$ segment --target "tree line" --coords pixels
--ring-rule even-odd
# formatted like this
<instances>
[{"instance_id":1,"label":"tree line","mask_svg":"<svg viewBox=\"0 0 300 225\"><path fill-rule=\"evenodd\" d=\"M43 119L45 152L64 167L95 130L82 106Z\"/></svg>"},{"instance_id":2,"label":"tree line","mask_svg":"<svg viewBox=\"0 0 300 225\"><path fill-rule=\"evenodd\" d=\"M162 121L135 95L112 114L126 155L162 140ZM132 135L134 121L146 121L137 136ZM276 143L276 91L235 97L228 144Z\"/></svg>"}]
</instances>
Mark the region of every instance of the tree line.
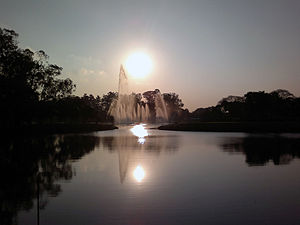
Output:
<instances>
[{"instance_id":1,"label":"tree line","mask_svg":"<svg viewBox=\"0 0 300 225\"><path fill-rule=\"evenodd\" d=\"M199 108L192 112L190 116L191 119L202 121L300 121L300 98L295 96L287 90L279 89L268 93L263 91L251 92L246 93L244 96L229 96L220 100L216 106L204 108Z\"/></svg>"},{"instance_id":2,"label":"tree line","mask_svg":"<svg viewBox=\"0 0 300 225\"><path fill-rule=\"evenodd\" d=\"M118 92L109 92L100 97L89 94L85 94L80 97L73 94L76 88L76 86L70 78L63 79L59 77L62 75L62 67L49 63L49 57L45 52L41 50L34 52L29 49L23 49L18 46L18 34L12 30L0 28L0 105L1 109L0 122L1 127L17 127L25 124L40 123L70 123L113 122L113 117L108 114L111 104L118 96ZM253 92L249 92L242 96L229 96L220 100L216 106L205 108L199 108L191 113L185 108L182 101L176 93L165 93L161 94L165 102L169 118L169 122L188 120L211 121L300 121L300 98L294 96L293 94L286 90L279 89L268 93L263 91ZM155 121L155 99L160 90L156 89L142 93L133 93L137 104L143 105L147 104L151 115L151 121Z\"/></svg>"},{"instance_id":3,"label":"tree line","mask_svg":"<svg viewBox=\"0 0 300 225\"><path fill-rule=\"evenodd\" d=\"M109 92L101 97L98 94L97 96L85 94L82 97L71 95L62 98L44 101L40 101L38 104L38 108L37 113L33 119L33 121L41 123L43 122L48 123L55 123L59 122L74 123L78 122L82 123L103 122L113 122L114 118L109 114L109 110L114 100L118 98L118 92ZM176 93L163 93L162 95L165 101L170 121L177 121L187 116L188 111L182 109L183 105L182 101ZM147 104L148 105L151 117L149 122L155 122L156 115L155 108L155 93L160 90L156 89L157 90L140 93L132 93L135 99L136 104L143 105Z\"/></svg>"},{"instance_id":4,"label":"tree line","mask_svg":"<svg viewBox=\"0 0 300 225\"><path fill-rule=\"evenodd\" d=\"M49 57L45 52L41 50L34 52L29 49L23 49L18 46L18 34L12 30L0 28L0 104L1 110L0 123L2 127L17 127L25 124L38 123L57 123L62 122L66 123L87 122L112 122L113 118L108 113L111 104L118 96L118 92L109 92L101 97L89 94L85 94L81 97L73 95L76 86L70 78L65 79L59 78L62 74L62 67L49 63ZM179 119L182 112L183 102L176 93L164 93L163 96L167 104L167 108L170 115L171 120L175 120ZM137 104L148 104L151 113L155 116L154 94L160 90L156 89L157 90L134 94Z\"/></svg>"}]
</instances>

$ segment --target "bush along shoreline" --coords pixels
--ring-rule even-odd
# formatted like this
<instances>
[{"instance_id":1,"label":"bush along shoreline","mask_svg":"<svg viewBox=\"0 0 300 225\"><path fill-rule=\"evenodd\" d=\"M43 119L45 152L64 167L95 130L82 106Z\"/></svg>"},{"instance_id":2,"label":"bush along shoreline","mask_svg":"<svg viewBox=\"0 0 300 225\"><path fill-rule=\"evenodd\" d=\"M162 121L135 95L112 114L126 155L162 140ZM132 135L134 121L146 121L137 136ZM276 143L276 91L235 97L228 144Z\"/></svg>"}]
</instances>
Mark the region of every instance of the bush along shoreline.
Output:
<instances>
[{"instance_id":1,"label":"bush along shoreline","mask_svg":"<svg viewBox=\"0 0 300 225\"><path fill-rule=\"evenodd\" d=\"M7 134L12 134L10 133L17 134L27 135L34 134L58 134L77 133L81 133L92 132L110 130L119 129L115 125L107 123L56 123L53 123L49 124L24 124L23 126L16 128L17 127L4 129L7 131Z\"/></svg>"},{"instance_id":2,"label":"bush along shoreline","mask_svg":"<svg viewBox=\"0 0 300 225\"><path fill-rule=\"evenodd\" d=\"M178 123L170 124L158 127L159 130L187 131L213 132L235 132L258 133L300 133L300 122L283 122L281 121L277 122L271 121L273 122L190 122Z\"/></svg>"}]
</instances>

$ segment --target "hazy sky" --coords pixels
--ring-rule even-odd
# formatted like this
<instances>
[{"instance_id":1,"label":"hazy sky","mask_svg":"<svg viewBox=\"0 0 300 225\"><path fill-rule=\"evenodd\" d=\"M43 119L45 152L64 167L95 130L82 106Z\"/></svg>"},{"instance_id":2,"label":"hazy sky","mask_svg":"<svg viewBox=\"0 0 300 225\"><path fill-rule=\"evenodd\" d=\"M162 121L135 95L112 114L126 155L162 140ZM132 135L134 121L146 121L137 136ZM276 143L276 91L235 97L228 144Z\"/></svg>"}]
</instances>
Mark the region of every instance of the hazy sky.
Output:
<instances>
[{"instance_id":1,"label":"hazy sky","mask_svg":"<svg viewBox=\"0 0 300 225\"><path fill-rule=\"evenodd\" d=\"M300 96L300 0L280 0L202 0L188 1L166 0L162 1L150 0L115 1L85 0L0 0L0 27L14 29L19 35L20 46L37 50L43 49L50 57L50 61L63 67L65 76L71 78L77 85L76 94L91 93L95 95L101 95L111 90L117 91L119 67L129 54L138 49L145 49L154 61L154 71L144 79L131 81L131 89L137 93L158 88L163 92L175 92L179 94L186 106L191 110L201 107L214 105L223 97L230 95L241 95L248 91L264 90L269 91L281 88L289 90L297 96Z\"/></svg>"}]
</instances>

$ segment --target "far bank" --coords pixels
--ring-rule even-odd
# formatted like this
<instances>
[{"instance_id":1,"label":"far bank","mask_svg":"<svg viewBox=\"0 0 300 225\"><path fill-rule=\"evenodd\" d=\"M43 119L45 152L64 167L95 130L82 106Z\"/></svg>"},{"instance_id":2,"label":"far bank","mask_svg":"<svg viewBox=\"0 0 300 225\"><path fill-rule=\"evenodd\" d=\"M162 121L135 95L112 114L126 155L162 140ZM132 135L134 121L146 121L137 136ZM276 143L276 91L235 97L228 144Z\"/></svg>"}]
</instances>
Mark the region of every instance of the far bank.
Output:
<instances>
[{"instance_id":1,"label":"far bank","mask_svg":"<svg viewBox=\"0 0 300 225\"><path fill-rule=\"evenodd\" d=\"M277 122L188 122L176 123L165 125L158 127L159 130L187 131L192 131L213 132L236 132L259 133L300 133L300 121L292 122L285 122L279 121Z\"/></svg>"},{"instance_id":2,"label":"far bank","mask_svg":"<svg viewBox=\"0 0 300 225\"><path fill-rule=\"evenodd\" d=\"M7 127L4 129L7 133L8 134L20 134L24 135L31 134L56 134L77 133L91 132L118 129L114 124L106 123L50 123L48 124L24 124L20 126L13 126Z\"/></svg>"}]
</instances>

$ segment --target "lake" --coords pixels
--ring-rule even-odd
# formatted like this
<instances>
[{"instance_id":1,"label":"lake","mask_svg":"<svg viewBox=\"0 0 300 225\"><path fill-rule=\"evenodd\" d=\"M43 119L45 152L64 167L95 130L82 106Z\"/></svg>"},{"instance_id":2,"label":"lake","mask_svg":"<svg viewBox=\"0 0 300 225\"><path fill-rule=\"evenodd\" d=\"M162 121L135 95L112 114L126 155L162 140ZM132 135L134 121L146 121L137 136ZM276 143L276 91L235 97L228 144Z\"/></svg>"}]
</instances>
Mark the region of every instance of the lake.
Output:
<instances>
[{"instance_id":1,"label":"lake","mask_svg":"<svg viewBox=\"0 0 300 225\"><path fill-rule=\"evenodd\" d=\"M2 141L0 163L1 174L0 197L1 211L0 224L65 224L87 224L91 225L102 224L150 224L269 224L300 224L300 134L261 134L165 131L157 130L146 126L122 126L117 130L78 134L27 137L9 137Z\"/></svg>"}]
</instances>

